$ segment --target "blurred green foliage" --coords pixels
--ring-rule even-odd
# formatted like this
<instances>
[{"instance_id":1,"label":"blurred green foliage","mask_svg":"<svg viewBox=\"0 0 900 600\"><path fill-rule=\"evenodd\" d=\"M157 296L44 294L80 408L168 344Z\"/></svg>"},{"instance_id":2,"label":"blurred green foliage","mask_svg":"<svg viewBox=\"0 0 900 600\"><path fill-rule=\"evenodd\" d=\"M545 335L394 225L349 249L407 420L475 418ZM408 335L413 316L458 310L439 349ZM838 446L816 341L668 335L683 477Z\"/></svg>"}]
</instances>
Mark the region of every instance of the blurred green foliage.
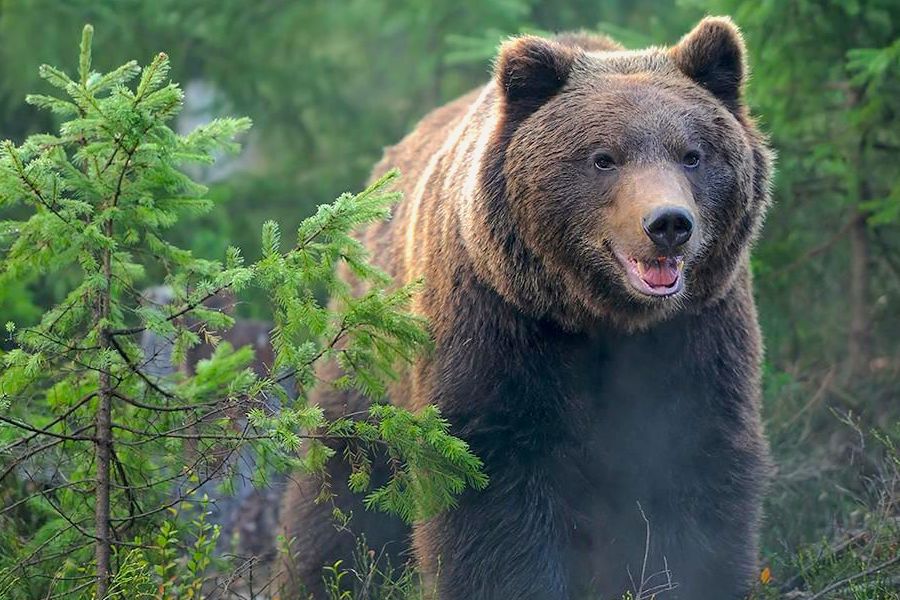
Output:
<instances>
[{"instance_id":1,"label":"blurred green foliage","mask_svg":"<svg viewBox=\"0 0 900 600\"><path fill-rule=\"evenodd\" d=\"M753 259L758 301L768 351L765 393L767 424L781 471L773 490L765 543L770 551L832 536L836 530L866 527L868 499L882 502L884 459L876 444L860 447L858 431L893 430L900 408L900 245L900 4L895 0L633 0L434 0L357 0L327 1L159 0L1 0L0 5L0 134L20 143L28 133L53 129L52 117L24 104L24 95L38 89L37 68L40 63L70 65L70 44L86 21L97 27L96 48L111 59L146 59L164 48L171 58L174 73L200 101L186 109L199 120L226 114L247 114L256 124L244 156L225 169L193 174L209 185L217 210L177 226L173 240L202 257L220 257L227 246L254 247L261 224L270 218L287 227L346 189L359 189L385 146L396 142L429 110L486 81L498 40L515 33L587 29L608 33L630 47L674 43L705 14L730 14L743 30L750 53L749 102L779 154L774 207ZM27 285L0 289L0 322L32 323L69 288L62 273L53 279L35 278ZM264 303L246 303L241 309L253 316ZM839 423L852 413L853 428Z\"/></svg>"}]
</instances>

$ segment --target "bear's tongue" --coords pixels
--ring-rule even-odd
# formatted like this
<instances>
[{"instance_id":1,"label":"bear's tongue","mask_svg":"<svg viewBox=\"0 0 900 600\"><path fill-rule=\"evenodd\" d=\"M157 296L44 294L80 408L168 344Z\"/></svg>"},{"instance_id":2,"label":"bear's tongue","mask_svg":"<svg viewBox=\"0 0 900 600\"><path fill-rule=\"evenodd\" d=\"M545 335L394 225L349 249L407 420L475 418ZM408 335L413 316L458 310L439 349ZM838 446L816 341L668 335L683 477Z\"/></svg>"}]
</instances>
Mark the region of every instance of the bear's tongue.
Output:
<instances>
[{"instance_id":1,"label":"bear's tongue","mask_svg":"<svg viewBox=\"0 0 900 600\"><path fill-rule=\"evenodd\" d=\"M648 263L641 261L638 262L638 268L640 276L646 283L652 287L670 287L676 283L679 274L677 262L676 258L662 257L655 261Z\"/></svg>"}]
</instances>

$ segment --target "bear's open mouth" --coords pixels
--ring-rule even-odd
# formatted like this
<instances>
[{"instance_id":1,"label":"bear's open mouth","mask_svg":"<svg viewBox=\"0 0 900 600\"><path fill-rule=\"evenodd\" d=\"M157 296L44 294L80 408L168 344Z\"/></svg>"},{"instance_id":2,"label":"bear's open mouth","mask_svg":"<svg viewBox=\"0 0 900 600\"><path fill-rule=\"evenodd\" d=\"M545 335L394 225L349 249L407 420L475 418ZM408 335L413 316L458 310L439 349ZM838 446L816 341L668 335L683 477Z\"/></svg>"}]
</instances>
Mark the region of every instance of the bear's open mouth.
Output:
<instances>
[{"instance_id":1,"label":"bear's open mouth","mask_svg":"<svg viewBox=\"0 0 900 600\"><path fill-rule=\"evenodd\" d=\"M642 260L624 255L617 251L615 254L623 266L630 284L639 292L651 296L671 296L682 290L684 285L683 280L684 256L660 256L650 260Z\"/></svg>"}]
</instances>

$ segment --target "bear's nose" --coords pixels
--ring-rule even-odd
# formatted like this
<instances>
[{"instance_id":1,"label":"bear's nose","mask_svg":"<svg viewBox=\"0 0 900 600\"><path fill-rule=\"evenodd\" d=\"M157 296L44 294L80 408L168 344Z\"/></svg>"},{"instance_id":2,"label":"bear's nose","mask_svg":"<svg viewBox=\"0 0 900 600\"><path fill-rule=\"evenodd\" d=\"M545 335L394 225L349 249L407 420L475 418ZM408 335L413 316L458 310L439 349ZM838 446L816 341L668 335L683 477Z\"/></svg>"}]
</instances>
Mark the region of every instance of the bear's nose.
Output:
<instances>
[{"instance_id":1,"label":"bear's nose","mask_svg":"<svg viewBox=\"0 0 900 600\"><path fill-rule=\"evenodd\" d=\"M662 206L656 208L642 219L643 229L658 248L670 253L690 239L694 226L694 218L690 211L685 208L676 206Z\"/></svg>"}]
</instances>

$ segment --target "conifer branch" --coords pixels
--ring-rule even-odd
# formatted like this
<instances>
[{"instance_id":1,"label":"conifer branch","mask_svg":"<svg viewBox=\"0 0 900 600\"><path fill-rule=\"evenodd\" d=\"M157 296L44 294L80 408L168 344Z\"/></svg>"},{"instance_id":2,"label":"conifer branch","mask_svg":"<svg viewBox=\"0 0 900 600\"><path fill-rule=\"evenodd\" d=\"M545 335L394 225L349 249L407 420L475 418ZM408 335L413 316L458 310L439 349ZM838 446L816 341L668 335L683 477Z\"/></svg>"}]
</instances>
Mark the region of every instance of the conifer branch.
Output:
<instances>
[{"instance_id":1,"label":"conifer branch","mask_svg":"<svg viewBox=\"0 0 900 600\"><path fill-rule=\"evenodd\" d=\"M69 435L52 432L46 429L37 428L25 423L4 416L0 416L0 421L21 429L31 432L38 436L42 436L49 437L64 441L88 441L95 442L96 438L88 436Z\"/></svg>"},{"instance_id":2,"label":"conifer branch","mask_svg":"<svg viewBox=\"0 0 900 600\"><path fill-rule=\"evenodd\" d=\"M0 478L37 475L28 482L39 489L0 508L0 519L24 506L38 505L48 516L46 537L17 557L16 572L28 577L52 572L53 582L81 582L67 591L88 590L100 599L112 593L123 556L115 547L138 549L148 573L171 598L199 591L202 581L179 588L149 569L152 560L169 565L173 557L156 554L167 541L147 543L148 536L175 531L171 514L196 497L205 484L223 480L247 458L241 451L249 446L261 460L271 456L280 468L300 464L311 473L322 474L329 460L350 460L355 467L372 464L371 451L389 456L396 477L368 495L368 505L412 519L448 508L464 485L484 487L480 463L431 408L419 414L379 405L332 421L308 400L318 362L333 358L347 371L339 383L373 399L383 396L389 382L429 341L421 319L407 312L412 286L391 290L390 278L372 265L353 231L386 216L399 195L385 190L398 174L390 172L360 194L345 194L299 224L295 245L282 252L278 227L272 221L263 226L263 258L246 266L239 250L230 247L223 261L197 259L162 235L188 209L207 209L206 190L178 169L183 161L211 162L215 151L235 149L233 138L251 125L248 119L221 119L180 136L168 124L181 106L182 92L167 80L168 58L161 52L142 73L132 61L107 74L92 73L91 28L84 29L76 78L44 65L40 74L67 97L29 96L29 103L71 118L61 125L59 137L34 136L20 147L4 142L0 197L24 198L33 214L19 225L17 239L9 249L0 249L4 283L36 273L69 272L75 280L62 303L51 308L39 325L13 331L14 349L2 356L0 420L11 438L1 451L12 455ZM269 299L275 322L271 337L275 364L252 368L253 351L218 342L234 320L207 305L220 294L237 295L250 286ZM146 306L137 291L146 272L166 272L179 302L167 308ZM371 292L355 298L334 272L344 262ZM173 358L173 373L158 378L151 373L167 344ZM338 440L354 445L353 455L335 456L329 447ZM158 338L159 348L136 349L136 334ZM332 306L319 302L315 290L333 290L339 301ZM187 358L203 342L213 349L202 362ZM72 482L60 485L39 478L45 468ZM201 527L197 540L214 535L200 515L189 527ZM402 484L412 478L428 482L425 493ZM356 476L353 489L365 494L369 483ZM292 377L298 389L296 396L281 387ZM277 466L261 464L261 476L268 477ZM182 466L169 458L182 454L187 457ZM48 567L62 555L72 559Z\"/></svg>"}]
</instances>

